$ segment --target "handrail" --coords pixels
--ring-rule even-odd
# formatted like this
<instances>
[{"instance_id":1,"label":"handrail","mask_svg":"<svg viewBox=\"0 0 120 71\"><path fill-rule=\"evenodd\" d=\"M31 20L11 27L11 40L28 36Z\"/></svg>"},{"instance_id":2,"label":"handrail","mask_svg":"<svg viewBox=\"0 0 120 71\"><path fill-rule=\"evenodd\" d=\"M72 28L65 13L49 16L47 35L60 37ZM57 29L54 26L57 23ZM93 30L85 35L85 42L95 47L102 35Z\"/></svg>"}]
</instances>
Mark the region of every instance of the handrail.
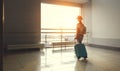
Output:
<instances>
[{"instance_id":1,"label":"handrail","mask_svg":"<svg viewBox=\"0 0 120 71\"><path fill-rule=\"evenodd\" d=\"M72 29L66 28L68 29L58 28L41 28L41 30L74 30L76 29Z\"/></svg>"},{"instance_id":2,"label":"handrail","mask_svg":"<svg viewBox=\"0 0 120 71\"><path fill-rule=\"evenodd\" d=\"M70 30L76 30L74 29L63 29L49 28L42 28L41 31L41 35L42 39L41 37L42 40L40 41L46 44L48 44L54 42L58 42L71 41L69 40L67 39L70 38L72 39L73 37L73 41L74 43L75 31L74 32ZM86 40L87 40L86 43L88 43L88 33L90 32L87 32L85 37L87 37ZM65 30L69 30L69 32L67 31L63 31ZM50 31L53 30L55 31ZM42 31L43 29L44 31ZM47 31L45 31L45 30L46 30ZM48 32L48 30L49 30L49 31ZM56 30L57 30L57 31L56 32ZM61 31L58 31L59 30ZM84 38L84 40L85 40L85 39Z\"/></svg>"}]
</instances>

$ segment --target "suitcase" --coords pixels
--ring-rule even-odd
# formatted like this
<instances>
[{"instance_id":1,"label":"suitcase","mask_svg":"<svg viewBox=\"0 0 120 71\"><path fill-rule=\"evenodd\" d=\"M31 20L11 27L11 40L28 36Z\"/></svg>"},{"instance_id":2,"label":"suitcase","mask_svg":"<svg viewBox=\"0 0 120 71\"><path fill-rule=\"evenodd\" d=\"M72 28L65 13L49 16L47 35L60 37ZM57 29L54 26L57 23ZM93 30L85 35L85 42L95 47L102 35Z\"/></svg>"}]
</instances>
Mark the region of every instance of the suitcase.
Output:
<instances>
[{"instance_id":1,"label":"suitcase","mask_svg":"<svg viewBox=\"0 0 120 71\"><path fill-rule=\"evenodd\" d=\"M80 44L75 44L74 49L75 49L75 53L78 59L82 57L85 58L87 58L87 52L84 44L78 43Z\"/></svg>"}]
</instances>

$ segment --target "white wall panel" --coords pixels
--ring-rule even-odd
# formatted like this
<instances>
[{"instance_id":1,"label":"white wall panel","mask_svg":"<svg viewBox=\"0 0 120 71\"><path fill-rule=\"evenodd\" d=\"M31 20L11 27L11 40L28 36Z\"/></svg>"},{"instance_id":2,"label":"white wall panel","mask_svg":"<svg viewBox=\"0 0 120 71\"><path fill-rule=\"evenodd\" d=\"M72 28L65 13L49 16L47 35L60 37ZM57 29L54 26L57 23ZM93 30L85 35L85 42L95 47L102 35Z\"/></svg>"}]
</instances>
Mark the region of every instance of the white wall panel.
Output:
<instances>
[{"instance_id":1,"label":"white wall panel","mask_svg":"<svg viewBox=\"0 0 120 71\"><path fill-rule=\"evenodd\" d=\"M120 39L120 33L119 28L120 30L119 26L120 28L120 3L119 5L120 1L120 0L92 0L92 27L93 37L96 38L105 38L112 39L110 38L115 39Z\"/></svg>"}]
</instances>

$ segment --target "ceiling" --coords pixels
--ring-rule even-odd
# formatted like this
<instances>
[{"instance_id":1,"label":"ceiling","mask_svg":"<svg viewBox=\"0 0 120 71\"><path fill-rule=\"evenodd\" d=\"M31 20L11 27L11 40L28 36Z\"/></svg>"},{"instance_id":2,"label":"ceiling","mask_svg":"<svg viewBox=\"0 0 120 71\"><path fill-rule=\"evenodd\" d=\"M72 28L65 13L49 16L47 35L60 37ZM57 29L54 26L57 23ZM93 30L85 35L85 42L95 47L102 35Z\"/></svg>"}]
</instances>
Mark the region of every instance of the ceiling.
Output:
<instances>
[{"instance_id":1,"label":"ceiling","mask_svg":"<svg viewBox=\"0 0 120 71\"><path fill-rule=\"evenodd\" d=\"M80 3L85 3L89 1L90 0L55 0L58 1L64 1L69 2Z\"/></svg>"},{"instance_id":2,"label":"ceiling","mask_svg":"<svg viewBox=\"0 0 120 71\"><path fill-rule=\"evenodd\" d=\"M60 2L64 2L77 3L85 3L89 1L90 0L40 0L43 2L56 2L56 1Z\"/></svg>"}]
</instances>

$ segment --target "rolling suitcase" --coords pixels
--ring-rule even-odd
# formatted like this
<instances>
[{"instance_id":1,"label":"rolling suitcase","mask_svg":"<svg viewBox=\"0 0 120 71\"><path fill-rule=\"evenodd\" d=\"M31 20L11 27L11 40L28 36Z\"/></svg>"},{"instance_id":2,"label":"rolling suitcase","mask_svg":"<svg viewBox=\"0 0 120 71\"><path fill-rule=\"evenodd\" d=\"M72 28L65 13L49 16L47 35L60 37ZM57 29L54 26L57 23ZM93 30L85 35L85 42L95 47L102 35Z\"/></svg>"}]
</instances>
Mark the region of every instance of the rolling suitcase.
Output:
<instances>
[{"instance_id":1,"label":"rolling suitcase","mask_svg":"<svg viewBox=\"0 0 120 71\"><path fill-rule=\"evenodd\" d=\"M80 44L75 44L74 49L75 49L75 53L78 59L82 57L85 58L87 58L87 52L84 44L78 43Z\"/></svg>"}]
</instances>

